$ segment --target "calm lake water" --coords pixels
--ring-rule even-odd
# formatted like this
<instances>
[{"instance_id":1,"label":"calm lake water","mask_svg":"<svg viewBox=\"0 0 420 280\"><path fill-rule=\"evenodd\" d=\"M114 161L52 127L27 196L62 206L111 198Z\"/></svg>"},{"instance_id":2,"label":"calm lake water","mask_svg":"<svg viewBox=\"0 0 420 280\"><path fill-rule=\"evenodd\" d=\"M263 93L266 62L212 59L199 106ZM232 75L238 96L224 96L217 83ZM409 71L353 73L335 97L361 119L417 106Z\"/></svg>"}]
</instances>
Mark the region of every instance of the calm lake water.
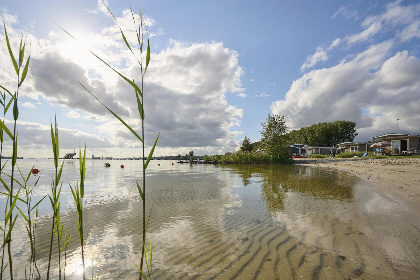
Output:
<instances>
[{"instance_id":1,"label":"calm lake water","mask_svg":"<svg viewBox=\"0 0 420 280\"><path fill-rule=\"evenodd\" d=\"M151 161L147 173L147 211L149 217L147 238L153 245L153 279L411 279L420 279L420 232L408 210L387 196L345 173L316 167L267 165L225 166L178 164L174 161ZM139 263L141 248L142 208L135 181L141 183L141 161L109 161L112 167L106 168L103 160L87 160L84 211L85 233L88 237L86 249L88 275L99 275L101 279L134 279L138 276L134 263ZM79 177L78 160L67 160L64 165L61 201L62 220L72 237L67 253L66 279L81 279L81 261L76 228L76 212L69 185L74 186ZM41 172L29 180L30 187L39 179L33 195L33 202L49 193L54 172L52 160L21 160L17 162L25 176L34 164ZM45 272L52 220L50 203L46 198L39 206L40 217L37 221L37 255L41 273ZM14 263L17 278L22 280L29 253L23 220L19 218L13 236ZM5 197L0 198L0 213L4 212Z\"/></svg>"}]
</instances>

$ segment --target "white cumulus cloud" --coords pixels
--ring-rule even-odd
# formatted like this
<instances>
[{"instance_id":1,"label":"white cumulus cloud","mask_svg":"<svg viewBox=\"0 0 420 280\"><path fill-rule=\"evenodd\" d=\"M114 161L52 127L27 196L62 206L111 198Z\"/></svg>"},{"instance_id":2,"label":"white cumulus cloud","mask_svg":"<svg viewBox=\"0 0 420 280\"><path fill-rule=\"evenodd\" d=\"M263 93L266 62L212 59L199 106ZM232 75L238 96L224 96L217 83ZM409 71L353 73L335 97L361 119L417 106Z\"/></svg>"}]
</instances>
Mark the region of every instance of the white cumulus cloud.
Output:
<instances>
[{"instance_id":1,"label":"white cumulus cloud","mask_svg":"<svg viewBox=\"0 0 420 280\"><path fill-rule=\"evenodd\" d=\"M420 120L420 100L419 96L420 88L420 59L414 56L410 56L407 51L396 52L390 58L388 55L393 45L390 41L371 46L350 60L342 62L332 67L311 71L293 82L284 100L278 100L271 105L273 113L284 115L289 126L293 129L311 125L320 122L340 120L356 121L359 137L367 140L376 135L388 132L395 132L395 119L400 118L400 132L404 131L414 133L419 133L418 124Z\"/></svg>"}]
</instances>

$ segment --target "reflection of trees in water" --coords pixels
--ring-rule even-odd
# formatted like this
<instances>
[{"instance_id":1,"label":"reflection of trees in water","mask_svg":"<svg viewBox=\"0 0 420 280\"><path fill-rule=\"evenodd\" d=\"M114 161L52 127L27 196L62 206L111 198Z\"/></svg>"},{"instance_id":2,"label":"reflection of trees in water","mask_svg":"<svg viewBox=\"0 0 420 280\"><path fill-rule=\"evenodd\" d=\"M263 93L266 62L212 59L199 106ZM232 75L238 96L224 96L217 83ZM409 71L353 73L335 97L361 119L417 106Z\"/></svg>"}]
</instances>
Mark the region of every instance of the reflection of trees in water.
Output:
<instances>
[{"instance_id":1,"label":"reflection of trees in water","mask_svg":"<svg viewBox=\"0 0 420 280\"><path fill-rule=\"evenodd\" d=\"M272 214L284 210L284 200L288 192L296 192L309 195L321 199L329 199L345 201L353 199L353 186L355 182L354 178L343 172L329 171L305 166L291 165L245 165L241 166L232 166L231 170L242 177L243 184L246 186L250 183L252 178L261 178L262 194L268 209Z\"/></svg>"}]
</instances>

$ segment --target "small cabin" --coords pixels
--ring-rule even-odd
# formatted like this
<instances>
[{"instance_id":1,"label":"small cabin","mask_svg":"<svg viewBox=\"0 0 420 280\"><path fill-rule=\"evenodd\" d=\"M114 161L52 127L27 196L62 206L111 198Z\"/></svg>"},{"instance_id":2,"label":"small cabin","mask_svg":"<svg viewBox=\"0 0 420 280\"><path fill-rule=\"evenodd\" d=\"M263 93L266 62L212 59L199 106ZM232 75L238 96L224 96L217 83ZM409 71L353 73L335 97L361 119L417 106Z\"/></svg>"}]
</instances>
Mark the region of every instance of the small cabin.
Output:
<instances>
[{"instance_id":1,"label":"small cabin","mask_svg":"<svg viewBox=\"0 0 420 280\"><path fill-rule=\"evenodd\" d=\"M374 143L364 142L344 142L337 145L337 153L350 152L350 153L357 152L372 152L375 150L371 147L370 146Z\"/></svg>"},{"instance_id":2,"label":"small cabin","mask_svg":"<svg viewBox=\"0 0 420 280\"><path fill-rule=\"evenodd\" d=\"M420 136L418 135L392 133L382 135L378 136L372 138L374 143L381 142L387 142L391 143L392 154L406 154L404 153L413 154L420 154Z\"/></svg>"},{"instance_id":3,"label":"small cabin","mask_svg":"<svg viewBox=\"0 0 420 280\"><path fill-rule=\"evenodd\" d=\"M306 149L307 155L320 154L325 155L332 154L336 154L337 152L337 147L306 147Z\"/></svg>"}]
</instances>

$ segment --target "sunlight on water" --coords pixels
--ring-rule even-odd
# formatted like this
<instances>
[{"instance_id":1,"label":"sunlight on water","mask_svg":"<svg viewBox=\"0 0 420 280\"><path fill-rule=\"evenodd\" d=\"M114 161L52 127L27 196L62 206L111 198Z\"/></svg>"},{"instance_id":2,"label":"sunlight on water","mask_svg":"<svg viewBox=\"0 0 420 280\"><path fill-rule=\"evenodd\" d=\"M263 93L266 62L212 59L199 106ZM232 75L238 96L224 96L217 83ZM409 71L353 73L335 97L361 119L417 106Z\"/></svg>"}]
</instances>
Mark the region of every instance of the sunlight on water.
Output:
<instances>
[{"instance_id":1,"label":"sunlight on water","mask_svg":"<svg viewBox=\"0 0 420 280\"><path fill-rule=\"evenodd\" d=\"M80 257L75 257L71 259L69 259L66 270L69 275L75 276L80 278L83 274L84 270L83 267L83 263L81 257L79 256ZM87 274L89 273L89 268L91 268L93 263L92 262L92 261L88 259L86 260L85 261L85 266Z\"/></svg>"}]
</instances>

